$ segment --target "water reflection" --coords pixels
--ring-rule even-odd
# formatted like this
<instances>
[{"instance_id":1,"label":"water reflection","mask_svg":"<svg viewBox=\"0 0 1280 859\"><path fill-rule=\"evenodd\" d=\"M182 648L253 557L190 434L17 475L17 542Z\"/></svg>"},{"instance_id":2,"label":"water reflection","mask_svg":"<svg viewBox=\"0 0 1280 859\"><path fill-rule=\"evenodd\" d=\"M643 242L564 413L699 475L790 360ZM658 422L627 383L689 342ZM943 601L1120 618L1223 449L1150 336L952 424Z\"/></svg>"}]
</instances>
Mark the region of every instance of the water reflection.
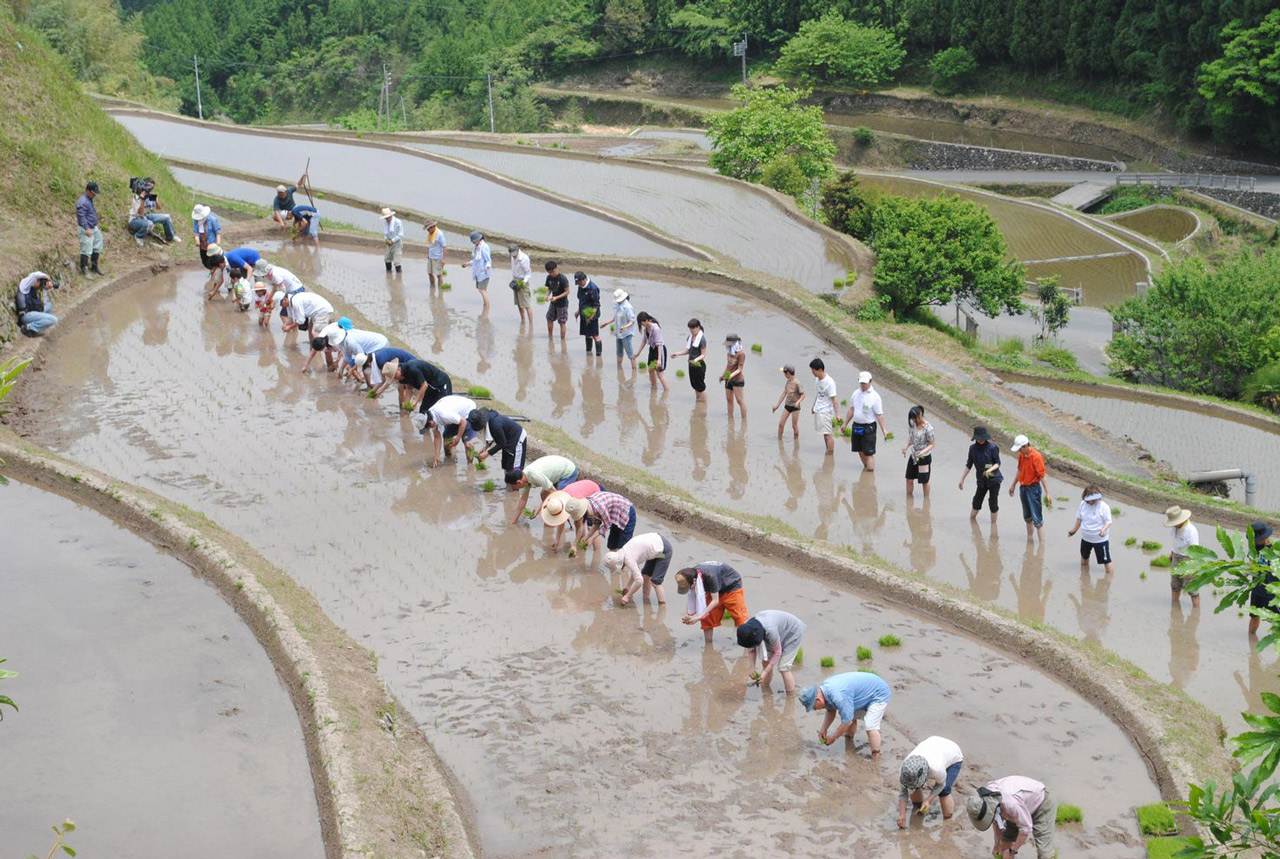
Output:
<instances>
[{"instance_id":1,"label":"water reflection","mask_svg":"<svg viewBox=\"0 0 1280 859\"><path fill-rule=\"evenodd\" d=\"M999 549L997 522L991 521L989 535L984 537L981 527L976 520L970 520L971 530L975 553L974 561L971 565L962 553L960 557L970 592L980 599L993 603L998 600L1002 584L1003 572L1003 562Z\"/></svg>"},{"instance_id":2,"label":"water reflection","mask_svg":"<svg viewBox=\"0 0 1280 859\"><path fill-rule=\"evenodd\" d=\"M1044 622L1049 596L1054 582L1044 580L1045 564L1045 545L1043 541L1033 542L1029 539L1024 550L1021 578L1016 580L1011 573L1009 580L1017 598L1017 610L1020 615L1039 623Z\"/></svg>"},{"instance_id":3,"label":"water reflection","mask_svg":"<svg viewBox=\"0 0 1280 859\"><path fill-rule=\"evenodd\" d=\"M1177 688L1185 691L1186 685L1199 666L1200 648L1197 633L1201 612L1198 607L1185 612L1180 601L1171 601L1170 622L1170 658L1169 667L1172 684Z\"/></svg>"},{"instance_id":4,"label":"water reflection","mask_svg":"<svg viewBox=\"0 0 1280 859\"><path fill-rule=\"evenodd\" d=\"M1104 574L1096 578L1087 569L1082 569L1079 579L1080 583L1080 595L1070 594L1069 599L1076 609L1077 624L1086 641L1099 645L1110 621L1109 604L1110 589L1115 576Z\"/></svg>"}]
</instances>

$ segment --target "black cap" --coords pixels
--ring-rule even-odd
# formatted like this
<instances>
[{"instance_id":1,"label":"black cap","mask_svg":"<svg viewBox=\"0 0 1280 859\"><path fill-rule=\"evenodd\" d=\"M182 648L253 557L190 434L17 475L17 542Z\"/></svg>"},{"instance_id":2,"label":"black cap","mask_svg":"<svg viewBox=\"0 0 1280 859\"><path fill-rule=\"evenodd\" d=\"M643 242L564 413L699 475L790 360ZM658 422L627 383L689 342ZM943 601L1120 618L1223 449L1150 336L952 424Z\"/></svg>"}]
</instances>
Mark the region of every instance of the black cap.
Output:
<instances>
[{"instance_id":1,"label":"black cap","mask_svg":"<svg viewBox=\"0 0 1280 859\"><path fill-rule=\"evenodd\" d=\"M477 408L470 411L467 418L467 424L471 430L478 432L487 425L487 410Z\"/></svg>"},{"instance_id":2,"label":"black cap","mask_svg":"<svg viewBox=\"0 0 1280 859\"><path fill-rule=\"evenodd\" d=\"M99 187L97 183L93 181L89 181L85 186L85 190L90 192L97 193L99 192Z\"/></svg>"},{"instance_id":3,"label":"black cap","mask_svg":"<svg viewBox=\"0 0 1280 859\"><path fill-rule=\"evenodd\" d=\"M745 648L756 648L764 641L764 628L757 619L753 618L737 628L736 633L738 645Z\"/></svg>"},{"instance_id":4,"label":"black cap","mask_svg":"<svg viewBox=\"0 0 1280 859\"><path fill-rule=\"evenodd\" d=\"M1251 524L1255 546L1265 540L1271 537L1274 532L1272 526L1263 521L1258 521Z\"/></svg>"},{"instance_id":5,"label":"black cap","mask_svg":"<svg viewBox=\"0 0 1280 859\"><path fill-rule=\"evenodd\" d=\"M577 271L574 275L575 282L586 281L587 277L584 271Z\"/></svg>"}]
</instances>

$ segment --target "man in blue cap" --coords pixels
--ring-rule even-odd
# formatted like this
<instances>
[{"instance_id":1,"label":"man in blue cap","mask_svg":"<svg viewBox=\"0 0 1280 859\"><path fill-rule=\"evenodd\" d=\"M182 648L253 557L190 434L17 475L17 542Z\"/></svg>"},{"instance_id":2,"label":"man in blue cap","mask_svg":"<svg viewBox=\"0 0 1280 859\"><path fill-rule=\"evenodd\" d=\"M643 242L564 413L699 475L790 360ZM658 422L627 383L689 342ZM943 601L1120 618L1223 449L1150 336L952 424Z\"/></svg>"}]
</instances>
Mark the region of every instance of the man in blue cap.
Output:
<instances>
[{"instance_id":1,"label":"man in blue cap","mask_svg":"<svg viewBox=\"0 0 1280 859\"><path fill-rule=\"evenodd\" d=\"M823 724L818 733L820 741L826 746L843 736L852 740L860 714L865 721L865 727L873 759L879 758L881 745L880 725L891 696L891 689L883 679L870 672L848 672L829 677L819 687L809 686L800 691L799 700L808 712L819 708L825 711ZM838 714L840 721L839 727L832 734L827 732Z\"/></svg>"}]
</instances>

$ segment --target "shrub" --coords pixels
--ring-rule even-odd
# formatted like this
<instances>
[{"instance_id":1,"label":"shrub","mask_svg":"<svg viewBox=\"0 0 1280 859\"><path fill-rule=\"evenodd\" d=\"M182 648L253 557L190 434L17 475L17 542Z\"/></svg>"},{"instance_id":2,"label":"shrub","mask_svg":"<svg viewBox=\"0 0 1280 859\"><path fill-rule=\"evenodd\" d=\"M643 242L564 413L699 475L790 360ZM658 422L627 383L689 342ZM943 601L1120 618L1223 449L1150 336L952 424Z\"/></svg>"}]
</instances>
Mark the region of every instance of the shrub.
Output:
<instances>
[{"instance_id":1,"label":"shrub","mask_svg":"<svg viewBox=\"0 0 1280 859\"><path fill-rule=\"evenodd\" d=\"M796 197L803 193L808 187L808 181L799 166L793 158L783 155L771 161L765 166L761 175L760 182L766 186L792 197Z\"/></svg>"},{"instance_id":2,"label":"shrub","mask_svg":"<svg viewBox=\"0 0 1280 859\"><path fill-rule=\"evenodd\" d=\"M708 135L712 142L710 165L720 174L754 182L760 181L767 166L783 157L791 160L805 180L822 179L831 174L831 161L835 153L835 146L825 126L825 120L821 107L797 104L809 95L808 90L794 90L785 86L749 89L735 85L731 96L746 103L743 107L712 117L708 123Z\"/></svg>"},{"instance_id":3,"label":"shrub","mask_svg":"<svg viewBox=\"0 0 1280 859\"><path fill-rule=\"evenodd\" d=\"M901 639L897 636L893 634L884 634L878 640L878 644L882 647L896 647L901 645Z\"/></svg>"},{"instance_id":4,"label":"shrub","mask_svg":"<svg viewBox=\"0 0 1280 859\"><path fill-rule=\"evenodd\" d=\"M1077 823L1082 823L1083 817L1082 811L1079 806L1064 803L1060 803L1057 807L1056 820L1056 824Z\"/></svg>"},{"instance_id":5,"label":"shrub","mask_svg":"<svg viewBox=\"0 0 1280 859\"><path fill-rule=\"evenodd\" d=\"M821 668L831 668L835 666L835 661L833 656L822 656L820 662Z\"/></svg>"},{"instance_id":6,"label":"shrub","mask_svg":"<svg viewBox=\"0 0 1280 859\"><path fill-rule=\"evenodd\" d=\"M818 18L801 23L796 34L783 45L774 69L781 73L797 77L807 82L830 82L870 89L890 80L906 56L900 39L889 31L875 26L864 26L846 19L836 11L829 11Z\"/></svg>"},{"instance_id":7,"label":"shrub","mask_svg":"<svg viewBox=\"0 0 1280 859\"><path fill-rule=\"evenodd\" d=\"M885 322L888 318L888 303L883 296L872 296L858 305L855 315L858 320L866 322Z\"/></svg>"},{"instance_id":8,"label":"shrub","mask_svg":"<svg viewBox=\"0 0 1280 859\"><path fill-rule=\"evenodd\" d=\"M1076 356L1070 351L1064 348L1040 345L1034 348L1031 353L1035 359L1047 364L1056 369L1065 372L1079 372L1080 368Z\"/></svg>"},{"instance_id":9,"label":"shrub","mask_svg":"<svg viewBox=\"0 0 1280 859\"><path fill-rule=\"evenodd\" d=\"M872 213L880 196L876 191L860 188L856 174L852 171L843 171L835 178L825 183L822 189L820 199L823 218L830 227L864 241L870 238L872 227ZM856 272L848 272L845 282L851 282L856 279Z\"/></svg>"},{"instance_id":10,"label":"shrub","mask_svg":"<svg viewBox=\"0 0 1280 859\"><path fill-rule=\"evenodd\" d=\"M961 91L970 81L977 68L977 63L971 52L963 47L950 47L935 54L928 64L933 77L932 85L937 92L944 95L950 95Z\"/></svg>"},{"instance_id":11,"label":"shrub","mask_svg":"<svg viewBox=\"0 0 1280 859\"><path fill-rule=\"evenodd\" d=\"M1135 810L1140 830L1143 835L1166 835L1176 833L1177 829L1176 821L1173 813L1166 803L1161 802L1138 807Z\"/></svg>"},{"instance_id":12,"label":"shrub","mask_svg":"<svg viewBox=\"0 0 1280 859\"><path fill-rule=\"evenodd\" d=\"M867 147L873 144L875 140L875 135L871 128L861 125L854 128L852 132L852 136L855 142L860 146Z\"/></svg>"},{"instance_id":13,"label":"shrub","mask_svg":"<svg viewBox=\"0 0 1280 859\"><path fill-rule=\"evenodd\" d=\"M1251 373L1244 383L1241 393L1243 399L1269 409L1274 412L1280 413L1280 361L1275 361Z\"/></svg>"},{"instance_id":14,"label":"shrub","mask_svg":"<svg viewBox=\"0 0 1280 859\"><path fill-rule=\"evenodd\" d=\"M863 646L858 646L856 650L856 659L860 662L870 661L872 658L872 653L871 649Z\"/></svg>"}]
</instances>

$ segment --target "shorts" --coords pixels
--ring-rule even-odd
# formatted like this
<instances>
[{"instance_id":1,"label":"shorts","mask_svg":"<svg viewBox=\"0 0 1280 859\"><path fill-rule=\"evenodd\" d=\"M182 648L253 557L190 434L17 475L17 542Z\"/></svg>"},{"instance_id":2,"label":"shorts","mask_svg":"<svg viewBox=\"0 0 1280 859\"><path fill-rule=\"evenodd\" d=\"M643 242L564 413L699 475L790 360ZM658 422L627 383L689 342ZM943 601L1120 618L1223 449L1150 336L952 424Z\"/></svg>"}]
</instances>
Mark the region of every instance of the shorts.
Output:
<instances>
[{"instance_id":1,"label":"shorts","mask_svg":"<svg viewBox=\"0 0 1280 859\"><path fill-rule=\"evenodd\" d=\"M988 502L988 506L991 513L996 513L999 509L999 499L1000 483L985 483L979 481L972 500L972 509L976 511L981 510L984 496L989 492Z\"/></svg>"},{"instance_id":2,"label":"shorts","mask_svg":"<svg viewBox=\"0 0 1280 859\"><path fill-rule=\"evenodd\" d=\"M800 648L800 644L798 641L793 648L783 651L777 665L777 670L782 673L787 673L792 671L795 658Z\"/></svg>"},{"instance_id":3,"label":"shorts","mask_svg":"<svg viewBox=\"0 0 1280 859\"><path fill-rule=\"evenodd\" d=\"M1080 555L1082 560L1088 560L1091 552L1095 555L1098 564L1105 565L1112 563L1109 545L1109 540L1102 540L1101 542L1093 543L1082 539L1080 545Z\"/></svg>"},{"instance_id":4,"label":"shorts","mask_svg":"<svg viewBox=\"0 0 1280 859\"><path fill-rule=\"evenodd\" d=\"M741 388L745 387L745 379L730 379L724 381L725 390L731 390L735 388Z\"/></svg>"},{"instance_id":5,"label":"shorts","mask_svg":"<svg viewBox=\"0 0 1280 859\"><path fill-rule=\"evenodd\" d=\"M555 484L555 490L562 490L569 485L577 481L579 477L579 469L575 468L572 474L562 479ZM633 523L634 525L634 507L632 513Z\"/></svg>"},{"instance_id":6,"label":"shorts","mask_svg":"<svg viewBox=\"0 0 1280 859\"><path fill-rule=\"evenodd\" d=\"M861 718L864 724L864 729L868 732L875 731L879 731L883 716L887 708L888 701L881 701L870 704L865 710L856 711L854 719Z\"/></svg>"},{"instance_id":7,"label":"shorts","mask_svg":"<svg viewBox=\"0 0 1280 859\"><path fill-rule=\"evenodd\" d=\"M307 220L307 227L303 233L308 237L318 237L320 222L320 217L318 214L314 214Z\"/></svg>"},{"instance_id":8,"label":"shorts","mask_svg":"<svg viewBox=\"0 0 1280 859\"><path fill-rule=\"evenodd\" d=\"M745 591L741 587L727 593L720 594L720 603L702 618L700 625L702 629L715 629L721 625L725 613L729 613L737 627L746 623L749 619L745 598Z\"/></svg>"},{"instance_id":9,"label":"shorts","mask_svg":"<svg viewBox=\"0 0 1280 859\"><path fill-rule=\"evenodd\" d=\"M834 435L834 430L833 423L834 413L823 411L813 411L815 430L824 435Z\"/></svg>"},{"instance_id":10,"label":"shorts","mask_svg":"<svg viewBox=\"0 0 1280 859\"><path fill-rule=\"evenodd\" d=\"M951 796L954 785L962 768L963 761L958 761L948 767L945 774L945 780L942 788L937 795L941 797Z\"/></svg>"},{"instance_id":11,"label":"shorts","mask_svg":"<svg viewBox=\"0 0 1280 859\"><path fill-rule=\"evenodd\" d=\"M701 393L706 390L706 385L705 381L706 371L705 363L698 363L690 362L688 372L690 384L692 388L695 392Z\"/></svg>"},{"instance_id":12,"label":"shorts","mask_svg":"<svg viewBox=\"0 0 1280 859\"><path fill-rule=\"evenodd\" d=\"M636 511L634 505L630 509L628 521L625 528L621 529L611 525L606 543L607 549L613 551L621 550L625 545L633 537L636 524ZM565 485L574 481L568 480ZM574 477L576 480L576 470Z\"/></svg>"},{"instance_id":13,"label":"shorts","mask_svg":"<svg viewBox=\"0 0 1280 859\"><path fill-rule=\"evenodd\" d=\"M662 585L673 556L673 548L666 536L662 537L663 551L662 555L646 562L641 571L642 576L649 578L653 585Z\"/></svg>"},{"instance_id":14,"label":"shorts","mask_svg":"<svg viewBox=\"0 0 1280 859\"><path fill-rule=\"evenodd\" d=\"M851 446L852 451L867 456L875 456L877 444L876 424L854 423L852 427Z\"/></svg>"},{"instance_id":15,"label":"shorts","mask_svg":"<svg viewBox=\"0 0 1280 859\"><path fill-rule=\"evenodd\" d=\"M665 371L667 366L667 349L664 344L663 346L651 346L648 348L647 359L651 370L661 371Z\"/></svg>"},{"instance_id":16,"label":"shorts","mask_svg":"<svg viewBox=\"0 0 1280 859\"><path fill-rule=\"evenodd\" d=\"M1276 580L1275 576L1268 575L1265 581L1252 588L1250 596L1250 606L1254 608L1271 608L1275 599L1271 593L1267 588L1267 584L1274 584Z\"/></svg>"},{"instance_id":17,"label":"shorts","mask_svg":"<svg viewBox=\"0 0 1280 859\"><path fill-rule=\"evenodd\" d=\"M513 301L515 305L520 308L528 308L532 307L533 302L531 289L526 285L518 286L512 290L513 294Z\"/></svg>"},{"instance_id":18,"label":"shorts","mask_svg":"<svg viewBox=\"0 0 1280 859\"><path fill-rule=\"evenodd\" d=\"M545 317L548 322L557 322L563 325L567 324L568 316L568 308L567 303L563 305L550 304L547 310Z\"/></svg>"},{"instance_id":19,"label":"shorts","mask_svg":"<svg viewBox=\"0 0 1280 859\"><path fill-rule=\"evenodd\" d=\"M443 258L438 259L434 258L429 258L428 263L428 272L430 275L443 276L445 264Z\"/></svg>"},{"instance_id":20,"label":"shorts","mask_svg":"<svg viewBox=\"0 0 1280 859\"><path fill-rule=\"evenodd\" d=\"M619 358L623 357L625 348L626 358L635 359L634 335L629 334L624 336L615 337L616 355Z\"/></svg>"},{"instance_id":21,"label":"shorts","mask_svg":"<svg viewBox=\"0 0 1280 859\"><path fill-rule=\"evenodd\" d=\"M480 291L487 291L490 280L489 278L474 281L475 288Z\"/></svg>"},{"instance_id":22,"label":"shorts","mask_svg":"<svg viewBox=\"0 0 1280 859\"><path fill-rule=\"evenodd\" d=\"M799 411L800 407L797 405L784 405L784 410L789 414L794 413Z\"/></svg>"},{"instance_id":23,"label":"shorts","mask_svg":"<svg viewBox=\"0 0 1280 859\"><path fill-rule=\"evenodd\" d=\"M307 319L308 326L307 330L318 336L321 331L332 322L332 314L327 311L318 311Z\"/></svg>"},{"instance_id":24,"label":"shorts","mask_svg":"<svg viewBox=\"0 0 1280 859\"><path fill-rule=\"evenodd\" d=\"M916 480L922 485L928 484L931 476L931 470L932 454L921 457L908 456L905 479L909 481Z\"/></svg>"},{"instance_id":25,"label":"shorts","mask_svg":"<svg viewBox=\"0 0 1280 859\"><path fill-rule=\"evenodd\" d=\"M1029 486L1023 484L1019 488L1019 494L1024 522L1031 522L1035 528L1040 528L1043 524L1043 489L1041 483L1036 483Z\"/></svg>"}]
</instances>

